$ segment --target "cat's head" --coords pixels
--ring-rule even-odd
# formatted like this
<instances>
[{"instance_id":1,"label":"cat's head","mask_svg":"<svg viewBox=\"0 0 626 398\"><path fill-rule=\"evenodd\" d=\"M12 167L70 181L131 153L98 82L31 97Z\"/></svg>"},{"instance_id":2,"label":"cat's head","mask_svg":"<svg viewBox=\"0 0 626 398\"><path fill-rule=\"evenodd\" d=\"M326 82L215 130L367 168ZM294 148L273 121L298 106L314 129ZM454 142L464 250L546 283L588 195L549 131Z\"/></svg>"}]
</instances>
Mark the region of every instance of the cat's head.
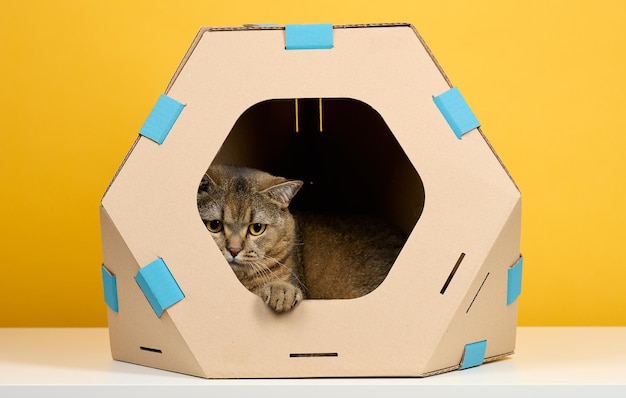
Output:
<instances>
[{"instance_id":1,"label":"cat's head","mask_svg":"<svg viewBox=\"0 0 626 398\"><path fill-rule=\"evenodd\" d=\"M287 209L295 195L304 184L300 181L277 177L258 170L228 166L214 165L209 168L203 178L198 191L197 202L200 215L208 230L224 256L235 272L244 274L262 271L268 259L280 260L277 256L289 248L293 244L295 225L293 218Z\"/></svg>"}]
</instances>

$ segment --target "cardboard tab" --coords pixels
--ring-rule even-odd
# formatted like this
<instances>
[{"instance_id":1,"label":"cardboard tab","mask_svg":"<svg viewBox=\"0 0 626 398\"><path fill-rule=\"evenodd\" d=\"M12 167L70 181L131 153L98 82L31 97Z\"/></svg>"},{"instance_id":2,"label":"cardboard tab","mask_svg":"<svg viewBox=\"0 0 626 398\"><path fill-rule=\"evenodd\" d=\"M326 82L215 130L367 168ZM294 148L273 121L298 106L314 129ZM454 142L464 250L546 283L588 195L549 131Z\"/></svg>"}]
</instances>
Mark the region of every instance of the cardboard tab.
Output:
<instances>
[{"instance_id":1,"label":"cardboard tab","mask_svg":"<svg viewBox=\"0 0 626 398\"><path fill-rule=\"evenodd\" d=\"M105 301L109 308L115 312L119 312L118 298L117 291L117 281L116 276L109 272L109 271L103 264L101 268L102 274L104 297Z\"/></svg>"},{"instance_id":2,"label":"cardboard tab","mask_svg":"<svg viewBox=\"0 0 626 398\"><path fill-rule=\"evenodd\" d=\"M507 294L507 305L514 303L521 293L522 275L523 262L523 258L521 255L519 259L512 267L508 269Z\"/></svg>"},{"instance_id":3,"label":"cardboard tab","mask_svg":"<svg viewBox=\"0 0 626 398\"><path fill-rule=\"evenodd\" d=\"M285 26L286 38L286 50L301 50L324 49L329 49L333 48L333 28L332 24L293 24Z\"/></svg>"},{"instance_id":4,"label":"cardboard tab","mask_svg":"<svg viewBox=\"0 0 626 398\"><path fill-rule=\"evenodd\" d=\"M162 93L148 117L138 133L158 143L159 145L163 143L184 107L184 105Z\"/></svg>"},{"instance_id":5,"label":"cardboard tab","mask_svg":"<svg viewBox=\"0 0 626 398\"><path fill-rule=\"evenodd\" d=\"M480 341L468 344L465 347L464 353L461 365L461 369L465 369L481 365L484 361L487 343L487 341L485 340Z\"/></svg>"},{"instance_id":6,"label":"cardboard tab","mask_svg":"<svg viewBox=\"0 0 626 398\"><path fill-rule=\"evenodd\" d=\"M185 296L162 258L160 258L140 269L135 277L135 279L141 289L158 317L160 318L163 312L169 307L182 300Z\"/></svg>"},{"instance_id":7,"label":"cardboard tab","mask_svg":"<svg viewBox=\"0 0 626 398\"><path fill-rule=\"evenodd\" d=\"M480 124L458 89L455 87L438 96L433 96L433 99L436 105L454 132L458 139L461 139L462 135L480 126Z\"/></svg>"}]
</instances>

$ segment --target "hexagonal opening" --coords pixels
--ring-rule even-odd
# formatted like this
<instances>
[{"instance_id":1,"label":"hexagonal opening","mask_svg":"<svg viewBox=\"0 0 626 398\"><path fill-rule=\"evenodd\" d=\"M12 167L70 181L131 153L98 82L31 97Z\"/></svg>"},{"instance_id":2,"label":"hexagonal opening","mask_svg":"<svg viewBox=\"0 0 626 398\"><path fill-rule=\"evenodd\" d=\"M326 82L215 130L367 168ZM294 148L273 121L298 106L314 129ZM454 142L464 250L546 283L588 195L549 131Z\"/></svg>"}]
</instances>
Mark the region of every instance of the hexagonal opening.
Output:
<instances>
[{"instance_id":1,"label":"hexagonal opening","mask_svg":"<svg viewBox=\"0 0 626 398\"><path fill-rule=\"evenodd\" d=\"M424 205L424 187L420 177L380 114L370 106L358 100L344 98L276 99L260 102L247 109L238 119L211 164L231 165L257 169L285 178L302 180L304 184L289 206L292 211L302 211L335 215L365 216L381 219L395 227L403 236L402 247L422 213ZM394 253L393 262L398 257Z\"/></svg>"}]
</instances>

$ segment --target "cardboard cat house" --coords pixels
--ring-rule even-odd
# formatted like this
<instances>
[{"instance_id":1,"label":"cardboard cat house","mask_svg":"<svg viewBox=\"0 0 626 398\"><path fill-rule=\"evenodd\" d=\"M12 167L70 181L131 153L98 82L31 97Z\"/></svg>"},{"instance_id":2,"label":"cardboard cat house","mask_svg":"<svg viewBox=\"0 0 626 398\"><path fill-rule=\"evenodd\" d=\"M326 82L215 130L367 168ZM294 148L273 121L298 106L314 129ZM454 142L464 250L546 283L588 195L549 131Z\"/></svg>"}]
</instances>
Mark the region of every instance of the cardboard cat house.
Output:
<instances>
[{"instance_id":1,"label":"cardboard cat house","mask_svg":"<svg viewBox=\"0 0 626 398\"><path fill-rule=\"evenodd\" d=\"M426 376L474 366L508 356L514 352L522 263L520 253L521 197L518 189L482 133L471 109L447 78L414 28L408 24L331 26L324 24L201 29L163 95L159 98L101 201L101 220L103 251L102 273L113 359L208 378ZM344 211L352 208L378 213L410 235L384 282L374 292L351 300L305 300L289 313L275 314L239 282L210 236L198 213L195 196L203 173L214 162L253 167L305 181L301 206L319 203Z\"/></svg>"}]
</instances>

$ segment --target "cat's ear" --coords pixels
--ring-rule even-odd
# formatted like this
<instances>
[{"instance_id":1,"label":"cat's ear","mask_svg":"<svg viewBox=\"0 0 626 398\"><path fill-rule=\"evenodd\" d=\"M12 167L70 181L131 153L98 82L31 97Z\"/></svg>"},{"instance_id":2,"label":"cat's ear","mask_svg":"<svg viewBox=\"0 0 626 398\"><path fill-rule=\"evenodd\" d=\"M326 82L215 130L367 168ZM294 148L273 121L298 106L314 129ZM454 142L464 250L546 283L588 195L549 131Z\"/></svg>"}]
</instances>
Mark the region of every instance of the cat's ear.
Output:
<instances>
[{"instance_id":1,"label":"cat's ear","mask_svg":"<svg viewBox=\"0 0 626 398\"><path fill-rule=\"evenodd\" d=\"M278 207L284 208L288 207L291 201L296 194L302 186L304 182L297 180L290 180L285 182L278 184L261 191L261 193L266 195L274 202L280 206Z\"/></svg>"},{"instance_id":2,"label":"cat's ear","mask_svg":"<svg viewBox=\"0 0 626 398\"><path fill-rule=\"evenodd\" d=\"M202 178L201 182L198 188L198 193L204 192L208 192L209 190L217 185L211 178L208 174L209 173L205 173Z\"/></svg>"}]
</instances>

